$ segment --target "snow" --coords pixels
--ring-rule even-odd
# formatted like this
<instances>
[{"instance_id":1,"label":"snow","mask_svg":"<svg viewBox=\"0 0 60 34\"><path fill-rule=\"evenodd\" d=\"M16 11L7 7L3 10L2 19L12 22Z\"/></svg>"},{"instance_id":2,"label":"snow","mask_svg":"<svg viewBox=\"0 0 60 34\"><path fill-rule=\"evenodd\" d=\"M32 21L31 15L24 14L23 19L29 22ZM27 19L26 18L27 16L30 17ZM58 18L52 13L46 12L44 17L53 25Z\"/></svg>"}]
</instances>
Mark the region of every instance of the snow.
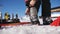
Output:
<instances>
[{"instance_id":1,"label":"snow","mask_svg":"<svg viewBox=\"0 0 60 34\"><path fill-rule=\"evenodd\" d=\"M59 17L60 16L60 12L51 12L51 17Z\"/></svg>"},{"instance_id":2,"label":"snow","mask_svg":"<svg viewBox=\"0 0 60 34\"><path fill-rule=\"evenodd\" d=\"M0 34L60 34L60 26L56 26L58 27L54 26L44 25L46 26L42 25L44 26L32 25L28 25L30 26L24 25L19 25L17 26L11 26L10 28L10 26L7 28L0 29Z\"/></svg>"},{"instance_id":3,"label":"snow","mask_svg":"<svg viewBox=\"0 0 60 34\"><path fill-rule=\"evenodd\" d=\"M41 17L39 20L40 24L43 24L43 19Z\"/></svg>"},{"instance_id":4,"label":"snow","mask_svg":"<svg viewBox=\"0 0 60 34\"><path fill-rule=\"evenodd\" d=\"M26 15L26 16L20 18L20 22L30 22L30 17Z\"/></svg>"},{"instance_id":5,"label":"snow","mask_svg":"<svg viewBox=\"0 0 60 34\"><path fill-rule=\"evenodd\" d=\"M52 14L51 17L56 17L60 16L60 14Z\"/></svg>"}]
</instances>

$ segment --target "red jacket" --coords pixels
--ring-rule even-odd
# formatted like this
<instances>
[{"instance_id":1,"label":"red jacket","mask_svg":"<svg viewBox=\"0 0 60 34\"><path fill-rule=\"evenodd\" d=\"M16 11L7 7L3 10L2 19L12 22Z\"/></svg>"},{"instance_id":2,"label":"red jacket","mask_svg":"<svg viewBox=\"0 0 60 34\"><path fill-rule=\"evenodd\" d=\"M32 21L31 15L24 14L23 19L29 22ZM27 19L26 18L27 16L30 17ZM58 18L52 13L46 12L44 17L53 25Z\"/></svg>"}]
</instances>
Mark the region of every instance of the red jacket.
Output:
<instances>
[{"instance_id":1,"label":"red jacket","mask_svg":"<svg viewBox=\"0 0 60 34\"><path fill-rule=\"evenodd\" d=\"M49 25L53 26L60 26L60 16Z\"/></svg>"}]
</instances>

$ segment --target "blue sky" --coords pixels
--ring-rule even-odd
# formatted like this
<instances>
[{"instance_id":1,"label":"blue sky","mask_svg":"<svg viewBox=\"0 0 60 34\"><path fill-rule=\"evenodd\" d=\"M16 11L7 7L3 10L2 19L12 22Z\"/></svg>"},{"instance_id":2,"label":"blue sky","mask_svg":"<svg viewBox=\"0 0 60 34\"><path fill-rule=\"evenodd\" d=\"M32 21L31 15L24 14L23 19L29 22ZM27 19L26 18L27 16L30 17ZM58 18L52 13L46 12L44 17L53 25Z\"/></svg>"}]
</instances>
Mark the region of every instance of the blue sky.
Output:
<instances>
[{"instance_id":1,"label":"blue sky","mask_svg":"<svg viewBox=\"0 0 60 34\"><path fill-rule=\"evenodd\" d=\"M0 9L2 12L2 13L4 17L4 13L7 12L8 12L11 16L13 12L15 16L16 13L18 13L19 17L25 16L25 10L26 8L24 0L0 0L0 4L4 5L2 7L1 9L0 7ZM60 0L50 0L51 4L51 8L55 7L60 6ZM41 9L40 7L38 15L41 16Z\"/></svg>"}]
</instances>

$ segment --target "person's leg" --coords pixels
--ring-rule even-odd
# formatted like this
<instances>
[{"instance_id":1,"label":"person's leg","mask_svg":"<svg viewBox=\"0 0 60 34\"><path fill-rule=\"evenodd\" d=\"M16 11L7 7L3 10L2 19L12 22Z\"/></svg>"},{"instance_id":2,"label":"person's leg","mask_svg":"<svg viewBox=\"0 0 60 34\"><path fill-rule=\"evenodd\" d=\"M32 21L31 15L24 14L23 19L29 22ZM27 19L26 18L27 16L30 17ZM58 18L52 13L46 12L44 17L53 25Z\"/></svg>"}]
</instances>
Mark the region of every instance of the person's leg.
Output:
<instances>
[{"instance_id":1,"label":"person's leg","mask_svg":"<svg viewBox=\"0 0 60 34\"><path fill-rule=\"evenodd\" d=\"M38 14L36 7L35 9L35 7L31 7L30 10L30 17L32 24L36 24L40 25L40 24L38 17L37 13Z\"/></svg>"},{"instance_id":2,"label":"person's leg","mask_svg":"<svg viewBox=\"0 0 60 34\"><path fill-rule=\"evenodd\" d=\"M40 2L41 4L40 0L30 0L26 2L26 6L29 7L30 7L32 8L28 8L30 9L30 11L29 13L27 9L27 13L26 11L27 14L30 13L30 17L32 24L39 24L40 26L40 23L38 19L38 14L37 16L40 5ZM35 6L33 7L31 6ZM30 3L29 4L29 2L30 2Z\"/></svg>"},{"instance_id":3,"label":"person's leg","mask_svg":"<svg viewBox=\"0 0 60 34\"><path fill-rule=\"evenodd\" d=\"M44 26L46 23L46 18L51 16L51 7L50 0L42 0L42 10L43 22Z\"/></svg>"},{"instance_id":4,"label":"person's leg","mask_svg":"<svg viewBox=\"0 0 60 34\"><path fill-rule=\"evenodd\" d=\"M30 2L30 17L32 24L37 24L40 25L40 23L38 18L38 10L39 10L40 4L41 2L39 0L34 0L34 1L33 0ZM35 4L33 5L33 4ZM36 1L36 2L35 2Z\"/></svg>"}]
</instances>

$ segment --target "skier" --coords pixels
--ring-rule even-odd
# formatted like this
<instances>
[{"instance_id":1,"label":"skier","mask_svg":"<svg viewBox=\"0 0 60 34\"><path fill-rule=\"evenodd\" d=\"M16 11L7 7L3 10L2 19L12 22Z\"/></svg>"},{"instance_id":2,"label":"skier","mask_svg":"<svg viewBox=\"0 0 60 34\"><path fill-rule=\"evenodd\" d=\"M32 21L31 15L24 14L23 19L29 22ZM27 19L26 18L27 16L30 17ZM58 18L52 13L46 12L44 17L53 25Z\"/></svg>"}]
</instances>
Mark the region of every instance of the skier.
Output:
<instances>
[{"instance_id":1,"label":"skier","mask_svg":"<svg viewBox=\"0 0 60 34\"><path fill-rule=\"evenodd\" d=\"M27 7L26 11L26 15L30 15L30 17L32 24L36 24L40 25L40 23L38 19L38 14L37 16L38 12L41 2L41 0L25 0L26 5Z\"/></svg>"},{"instance_id":2,"label":"skier","mask_svg":"<svg viewBox=\"0 0 60 34\"><path fill-rule=\"evenodd\" d=\"M10 14L9 16L8 12L6 12L4 17L6 21L7 20L10 20Z\"/></svg>"}]
</instances>

